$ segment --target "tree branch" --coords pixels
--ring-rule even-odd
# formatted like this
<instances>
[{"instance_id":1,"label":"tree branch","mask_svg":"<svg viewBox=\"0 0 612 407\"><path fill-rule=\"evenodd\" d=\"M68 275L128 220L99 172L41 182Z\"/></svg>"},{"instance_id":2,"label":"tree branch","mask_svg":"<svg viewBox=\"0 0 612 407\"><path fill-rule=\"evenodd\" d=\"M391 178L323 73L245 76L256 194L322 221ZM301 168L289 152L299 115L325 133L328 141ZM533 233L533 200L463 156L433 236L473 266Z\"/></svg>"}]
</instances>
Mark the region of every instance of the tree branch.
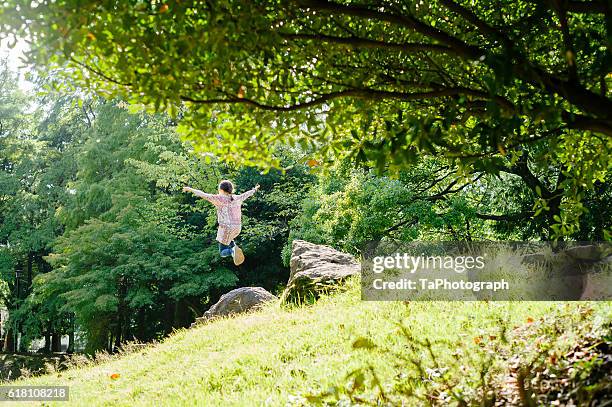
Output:
<instances>
[{"instance_id":1,"label":"tree branch","mask_svg":"<svg viewBox=\"0 0 612 407\"><path fill-rule=\"evenodd\" d=\"M405 220L404 220L390 227L384 231L383 232L385 236L394 231L404 226L411 226L417 224L419 220L415 217L416 218L412 218Z\"/></svg>"},{"instance_id":2,"label":"tree branch","mask_svg":"<svg viewBox=\"0 0 612 407\"><path fill-rule=\"evenodd\" d=\"M567 123L567 127L571 129L582 130L587 130L595 132L601 133L607 136L612 137L612 120L597 119L582 115L575 115L565 111L561 113L563 120Z\"/></svg>"},{"instance_id":3,"label":"tree branch","mask_svg":"<svg viewBox=\"0 0 612 407\"><path fill-rule=\"evenodd\" d=\"M485 220L491 220L501 222L509 222L523 220L528 217L533 216L534 212L532 211L526 211L528 212L523 212L501 215L486 214L476 213L475 215L477 218Z\"/></svg>"},{"instance_id":4,"label":"tree branch","mask_svg":"<svg viewBox=\"0 0 612 407\"><path fill-rule=\"evenodd\" d=\"M453 170L444 175L430 182L428 186L418 191L418 194L421 194L427 191L435 186L440 182L444 180L457 171Z\"/></svg>"},{"instance_id":5,"label":"tree branch","mask_svg":"<svg viewBox=\"0 0 612 407\"><path fill-rule=\"evenodd\" d=\"M490 98L489 94L485 92L462 87L456 87L452 88L445 88L422 92L417 92L411 93L370 89L349 89L328 93L308 101L293 105L277 106L264 104L254 100L246 98L233 97L206 99L198 99L184 95L180 96L181 100L197 104L219 104L223 103L238 104L247 104L263 110L276 111L294 111L323 104L324 103L342 97L352 97L373 100L379 100L392 99L406 101L429 99L461 95L466 95L483 98ZM494 100L506 109L513 110L514 106L508 101L501 97L496 96Z\"/></svg>"},{"instance_id":6,"label":"tree branch","mask_svg":"<svg viewBox=\"0 0 612 407\"><path fill-rule=\"evenodd\" d=\"M128 87L134 86L130 83L125 83L110 77L98 69L86 64L86 63L82 62L71 56L70 60L79 66L97 75L107 81L121 86Z\"/></svg>"},{"instance_id":7,"label":"tree branch","mask_svg":"<svg viewBox=\"0 0 612 407\"><path fill-rule=\"evenodd\" d=\"M259 109L271 111L294 111L310 107L317 106L337 98L354 96L358 96L358 94L352 90L344 90L342 91L332 92L306 102L299 103L294 105L278 106L264 104L251 99L234 97L206 99L198 99L185 95L180 95L180 99L187 102L204 105L229 103L230 104L243 104L250 105Z\"/></svg>"},{"instance_id":8,"label":"tree branch","mask_svg":"<svg viewBox=\"0 0 612 407\"><path fill-rule=\"evenodd\" d=\"M573 46L567 16L567 10L565 7L564 0L549 0L553 8L559 19L561 32L562 33L563 43L565 50L565 56L568 66L568 74L569 82L576 83L578 79L577 75L576 58L576 53Z\"/></svg>"},{"instance_id":9,"label":"tree branch","mask_svg":"<svg viewBox=\"0 0 612 407\"><path fill-rule=\"evenodd\" d=\"M339 37L320 34L308 34L280 33L282 37L287 39L310 40L333 43L348 45L355 47L368 48L383 48L409 52L414 51L431 51L445 53L455 53L453 49L446 46L435 44L411 43L394 43L357 37Z\"/></svg>"},{"instance_id":10,"label":"tree branch","mask_svg":"<svg viewBox=\"0 0 612 407\"><path fill-rule=\"evenodd\" d=\"M466 43L459 39L443 31L426 24L409 15L404 16L371 9L361 6L345 5L324 0L302 0L298 2L302 8L365 18L392 23L407 28L450 47L460 56L467 59L476 60L489 53L477 47ZM536 85L542 85L551 93L557 93L571 103L596 116L606 118L612 117L612 100L593 92L577 83L563 80L547 72L532 63L524 57L518 56L516 61L508 59L507 63L511 65L514 73L521 79ZM471 17L468 10L457 9L482 26L475 16Z\"/></svg>"},{"instance_id":11,"label":"tree branch","mask_svg":"<svg viewBox=\"0 0 612 407\"><path fill-rule=\"evenodd\" d=\"M486 174L484 172L479 174L476 178L464 184L457 188L451 189L458 183L458 179L453 180L444 190L434 195L429 196L423 198L429 201L434 201L442 199L447 195L459 192L468 186L476 182Z\"/></svg>"},{"instance_id":12,"label":"tree branch","mask_svg":"<svg viewBox=\"0 0 612 407\"><path fill-rule=\"evenodd\" d=\"M451 0L440 0L440 3L450 10L461 16L467 21L477 27L480 31L501 41L508 46L512 45L511 40L501 31L483 21L470 10L462 6Z\"/></svg>"},{"instance_id":13,"label":"tree branch","mask_svg":"<svg viewBox=\"0 0 612 407\"><path fill-rule=\"evenodd\" d=\"M477 59L485 53L476 47L467 44L443 31L426 24L410 16L399 15L371 9L366 7L351 5L345 5L323 0L299 0L300 7L310 9L360 17L393 23L415 31L427 37L438 41L451 47L460 55L472 59Z\"/></svg>"},{"instance_id":14,"label":"tree branch","mask_svg":"<svg viewBox=\"0 0 612 407\"><path fill-rule=\"evenodd\" d=\"M513 174L519 176L532 191L540 190L542 198L547 199L554 197L554 195L531 171L528 166L527 161L524 154L513 166L509 167L503 166L499 166L498 169L502 172Z\"/></svg>"},{"instance_id":15,"label":"tree branch","mask_svg":"<svg viewBox=\"0 0 612 407\"><path fill-rule=\"evenodd\" d=\"M578 1L571 0L563 2L567 11L575 13L599 13L610 14L610 6L604 1Z\"/></svg>"}]
</instances>

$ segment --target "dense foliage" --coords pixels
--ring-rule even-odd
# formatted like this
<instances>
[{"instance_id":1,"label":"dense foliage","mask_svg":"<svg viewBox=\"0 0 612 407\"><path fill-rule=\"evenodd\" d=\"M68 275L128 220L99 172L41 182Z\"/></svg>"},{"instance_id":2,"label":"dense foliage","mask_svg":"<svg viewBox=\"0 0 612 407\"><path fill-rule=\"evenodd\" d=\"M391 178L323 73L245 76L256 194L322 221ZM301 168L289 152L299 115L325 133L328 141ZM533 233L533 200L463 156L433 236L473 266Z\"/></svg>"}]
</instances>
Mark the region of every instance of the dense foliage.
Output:
<instances>
[{"instance_id":1,"label":"dense foliage","mask_svg":"<svg viewBox=\"0 0 612 407\"><path fill-rule=\"evenodd\" d=\"M271 152L278 141L313 147L320 161L349 156L382 169L405 168L425 154L449 156L464 172L506 172L519 175L533 194L534 212L546 212L550 238L576 234L588 195L608 181L612 130L612 11L607 1L500 1L494 2L453 0L393 2L304 0L195 2L191 1L146 2L138 1L14 1L8 2L0 17L4 31L32 39L30 58L44 74L51 67L61 68L74 85L181 115L181 129L203 151L218 153L223 159L262 164L280 164Z\"/></svg>"},{"instance_id":2,"label":"dense foliage","mask_svg":"<svg viewBox=\"0 0 612 407\"><path fill-rule=\"evenodd\" d=\"M148 341L169 333L174 328L187 326L223 293L238 285L259 285L273 290L288 278L279 256L269 255L282 249L289 232L289 222L299 211L303 194L313 179L306 166L298 165L285 172L273 171L263 174L252 168L234 169L192 154L176 135L174 122L164 115L130 114L123 103L48 97L29 109L7 72L3 92L13 100L4 105L1 186L2 215L0 222L3 305L9 309L11 319L6 325L5 350L15 350L15 337L19 331L21 349L26 349L33 338L46 337L46 350L59 350L59 336L68 334L74 347L75 334L86 340L88 350L113 349L125 340ZM261 183L261 193L248 201L244 209L244 231L240 241L249 260L239 270L227 259L220 259L215 241L216 217L213 205L180 192L182 186L188 184L213 193L222 178L233 178L241 191ZM288 166L292 164L290 151L279 151L278 155Z\"/></svg>"},{"instance_id":3,"label":"dense foliage","mask_svg":"<svg viewBox=\"0 0 612 407\"><path fill-rule=\"evenodd\" d=\"M408 169L400 171L395 177L381 176L366 168L355 169L349 161L340 162L321 174L310 194L304 201L303 211L292 223L290 239L299 238L314 242L332 245L358 255L368 241L390 238L403 241L428 240L478 241L495 240L526 241L536 239L545 239L548 235L548 218L545 213L534 213L532 206L535 194L523 183L519 175L502 173L493 175L481 172L464 177L457 176L457 169L444 159L423 159ZM584 241L601 239L611 225L612 192L607 184L602 184L598 190L585 196L591 212L579 219L578 232L572 233L571 238ZM286 245L283 259L288 265L290 245Z\"/></svg>"}]
</instances>

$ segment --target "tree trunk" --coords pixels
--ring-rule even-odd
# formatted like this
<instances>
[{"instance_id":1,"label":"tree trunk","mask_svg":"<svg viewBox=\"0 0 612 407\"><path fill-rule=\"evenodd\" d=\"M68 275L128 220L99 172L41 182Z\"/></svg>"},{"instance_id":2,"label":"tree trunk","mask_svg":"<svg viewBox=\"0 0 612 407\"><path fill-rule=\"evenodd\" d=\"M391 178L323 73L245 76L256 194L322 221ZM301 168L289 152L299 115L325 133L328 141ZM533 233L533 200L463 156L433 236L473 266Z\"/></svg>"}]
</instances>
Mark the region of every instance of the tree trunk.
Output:
<instances>
[{"instance_id":1,"label":"tree trunk","mask_svg":"<svg viewBox=\"0 0 612 407\"><path fill-rule=\"evenodd\" d=\"M131 331L131 317L130 317L133 313L133 311L128 309L125 309L127 310L123 313L122 320L122 325L121 336L122 342L125 342L129 340L133 340L133 335Z\"/></svg>"},{"instance_id":2,"label":"tree trunk","mask_svg":"<svg viewBox=\"0 0 612 407\"><path fill-rule=\"evenodd\" d=\"M51 351L51 347L52 323L53 322L49 321L48 320L47 327L45 334L45 339L44 352L46 353L50 353Z\"/></svg>"},{"instance_id":3,"label":"tree trunk","mask_svg":"<svg viewBox=\"0 0 612 407\"><path fill-rule=\"evenodd\" d=\"M109 330L108 340L106 344L106 351L110 353L112 352L112 348L113 338L112 331Z\"/></svg>"},{"instance_id":4,"label":"tree trunk","mask_svg":"<svg viewBox=\"0 0 612 407\"><path fill-rule=\"evenodd\" d=\"M173 331L172 330L172 325L174 317L174 311L173 302L172 300L168 298L165 302L164 307L164 334L168 334Z\"/></svg>"},{"instance_id":5,"label":"tree trunk","mask_svg":"<svg viewBox=\"0 0 612 407\"><path fill-rule=\"evenodd\" d=\"M15 297L17 300L21 299L21 286L20 282L22 271L22 264L18 263L15 269L15 284L14 282Z\"/></svg>"},{"instance_id":6,"label":"tree trunk","mask_svg":"<svg viewBox=\"0 0 612 407\"><path fill-rule=\"evenodd\" d=\"M48 332L45 332L45 337L44 352L46 353L50 353L51 349L51 335L50 331L46 331Z\"/></svg>"},{"instance_id":7,"label":"tree trunk","mask_svg":"<svg viewBox=\"0 0 612 407\"><path fill-rule=\"evenodd\" d=\"M547 232L548 234L547 239L552 241L552 236L553 230L552 232L551 226L558 222L553 218L556 216L560 217L561 213L561 206L562 196L560 190L556 190L553 192L557 195L548 201L548 205L550 209L547 213L548 224L547 225L548 229ZM556 238L560 241L564 241L563 236Z\"/></svg>"},{"instance_id":8,"label":"tree trunk","mask_svg":"<svg viewBox=\"0 0 612 407\"><path fill-rule=\"evenodd\" d=\"M117 322L115 328L115 337L113 350L117 350L125 336L124 336L126 328L127 322L127 307L125 303L125 299L127 291L127 285L125 276L120 276L118 280L117 287L118 299L119 301L117 311Z\"/></svg>"},{"instance_id":9,"label":"tree trunk","mask_svg":"<svg viewBox=\"0 0 612 407\"><path fill-rule=\"evenodd\" d=\"M190 310L184 299L176 301L175 305L173 327L176 328L183 327L187 327L191 324L190 315Z\"/></svg>"},{"instance_id":10,"label":"tree trunk","mask_svg":"<svg viewBox=\"0 0 612 407\"><path fill-rule=\"evenodd\" d=\"M181 300L177 300L174 304L174 311L172 327L176 328L181 326Z\"/></svg>"},{"instance_id":11,"label":"tree trunk","mask_svg":"<svg viewBox=\"0 0 612 407\"><path fill-rule=\"evenodd\" d=\"M465 222L466 224L466 240L468 241L472 241L471 226L469 220L470 219L466 216Z\"/></svg>"},{"instance_id":12,"label":"tree trunk","mask_svg":"<svg viewBox=\"0 0 612 407\"><path fill-rule=\"evenodd\" d=\"M139 309L136 318L136 339L139 341L143 342L147 340L146 335L146 329L145 325L146 321L145 314L145 310L146 309L143 308Z\"/></svg>"},{"instance_id":13,"label":"tree trunk","mask_svg":"<svg viewBox=\"0 0 612 407\"><path fill-rule=\"evenodd\" d=\"M21 352L28 352L28 346L29 344L24 341L24 337L23 332L21 326L18 331L17 340L18 351Z\"/></svg>"},{"instance_id":14,"label":"tree trunk","mask_svg":"<svg viewBox=\"0 0 612 407\"><path fill-rule=\"evenodd\" d=\"M46 252L43 253L36 256L37 269L39 273L48 273L51 269L49 263L46 262L43 258L43 256L49 254Z\"/></svg>"},{"instance_id":15,"label":"tree trunk","mask_svg":"<svg viewBox=\"0 0 612 407\"><path fill-rule=\"evenodd\" d=\"M27 259L27 265L26 288L26 292L30 292L32 284L33 275L32 271L33 267L33 263L34 257L32 252L28 252Z\"/></svg>"},{"instance_id":16,"label":"tree trunk","mask_svg":"<svg viewBox=\"0 0 612 407\"><path fill-rule=\"evenodd\" d=\"M73 314L70 314L70 328L68 334L68 342L67 353L73 353L74 351L75 327L75 318Z\"/></svg>"},{"instance_id":17,"label":"tree trunk","mask_svg":"<svg viewBox=\"0 0 612 407\"><path fill-rule=\"evenodd\" d=\"M116 351L119 347L121 343L122 336L123 320L122 312L120 310L117 320L117 324L115 329L115 333L114 346L112 346L112 351Z\"/></svg>"},{"instance_id":18,"label":"tree trunk","mask_svg":"<svg viewBox=\"0 0 612 407\"><path fill-rule=\"evenodd\" d=\"M53 333L52 334L51 342L52 346L52 352L61 352L61 334L55 332Z\"/></svg>"},{"instance_id":19,"label":"tree trunk","mask_svg":"<svg viewBox=\"0 0 612 407\"><path fill-rule=\"evenodd\" d=\"M5 327L5 335L3 348L3 352L12 353L16 352L15 351L15 344L14 331L11 327L7 327L6 329Z\"/></svg>"}]
</instances>

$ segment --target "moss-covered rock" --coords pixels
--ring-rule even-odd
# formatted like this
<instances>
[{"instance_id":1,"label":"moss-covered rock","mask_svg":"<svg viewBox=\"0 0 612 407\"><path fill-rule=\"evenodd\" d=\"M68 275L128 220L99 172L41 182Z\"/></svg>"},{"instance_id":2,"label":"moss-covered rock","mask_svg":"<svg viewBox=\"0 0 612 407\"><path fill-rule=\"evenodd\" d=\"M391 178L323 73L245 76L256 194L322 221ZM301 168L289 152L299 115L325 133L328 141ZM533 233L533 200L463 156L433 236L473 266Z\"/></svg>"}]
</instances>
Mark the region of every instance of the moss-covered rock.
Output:
<instances>
[{"instance_id":1,"label":"moss-covered rock","mask_svg":"<svg viewBox=\"0 0 612 407\"><path fill-rule=\"evenodd\" d=\"M360 273L360 265L352 255L338 251L328 246L315 244L301 240L295 240L292 244L292 254L290 264L290 277L286 288L281 297L281 302L302 302L316 299L320 294L337 288L347 278Z\"/></svg>"}]
</instances>

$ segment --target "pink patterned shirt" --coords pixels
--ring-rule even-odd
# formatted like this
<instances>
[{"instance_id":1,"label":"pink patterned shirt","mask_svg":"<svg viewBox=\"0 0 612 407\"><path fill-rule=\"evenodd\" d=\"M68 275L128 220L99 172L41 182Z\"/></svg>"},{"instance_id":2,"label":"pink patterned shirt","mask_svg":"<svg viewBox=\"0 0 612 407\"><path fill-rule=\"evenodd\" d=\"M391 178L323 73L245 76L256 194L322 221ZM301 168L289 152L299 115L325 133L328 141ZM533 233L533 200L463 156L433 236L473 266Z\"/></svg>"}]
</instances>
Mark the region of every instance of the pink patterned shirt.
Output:
<instances>
[{"instance_id":1,"label":"pink patterned shirt","mask_svg":"<svg viewBox=\"0 0 612 407\"><path fill-rule=\"evenodd\" d=\"M243 201L251 196L257 191L254 188L244 193L239 195L209 194L202 191L193 189L194 195L205 199L212 203L217 209L218 228L216 240L225 245L229 245L239 234L241 230L241 206Z\"/></svg>"}]
</instances>

